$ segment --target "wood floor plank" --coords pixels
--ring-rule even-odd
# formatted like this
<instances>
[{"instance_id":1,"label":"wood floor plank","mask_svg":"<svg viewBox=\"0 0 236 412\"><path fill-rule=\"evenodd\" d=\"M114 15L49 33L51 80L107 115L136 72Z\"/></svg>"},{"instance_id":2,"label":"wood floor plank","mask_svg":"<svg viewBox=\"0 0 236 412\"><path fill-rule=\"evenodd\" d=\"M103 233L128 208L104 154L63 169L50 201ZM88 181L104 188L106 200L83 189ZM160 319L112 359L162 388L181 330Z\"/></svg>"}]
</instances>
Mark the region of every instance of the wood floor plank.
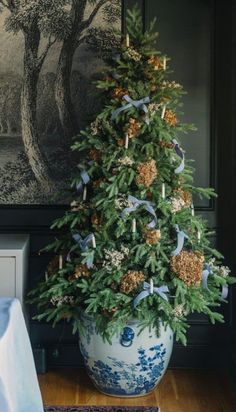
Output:
<instances>
[{"instance_id":1,"label":"wood floor plank","mask_svg":"<svg viewBox=\"0 0 236 412\"><path fill-rule=\"evenodd\" d=\"M137 398L125 398L111 397L98 392L93 385L83 369L64 369L64 368L48 372L47 374L39 376L39 380L43 398L45 404L50 405L88 405L151 406L159 405L161 408L161 412L236 412L236 390L232 385L229 378L226 373L220 370L171 370L169 369L156 389L149 395Z\"/></svg>"}]
</instances>

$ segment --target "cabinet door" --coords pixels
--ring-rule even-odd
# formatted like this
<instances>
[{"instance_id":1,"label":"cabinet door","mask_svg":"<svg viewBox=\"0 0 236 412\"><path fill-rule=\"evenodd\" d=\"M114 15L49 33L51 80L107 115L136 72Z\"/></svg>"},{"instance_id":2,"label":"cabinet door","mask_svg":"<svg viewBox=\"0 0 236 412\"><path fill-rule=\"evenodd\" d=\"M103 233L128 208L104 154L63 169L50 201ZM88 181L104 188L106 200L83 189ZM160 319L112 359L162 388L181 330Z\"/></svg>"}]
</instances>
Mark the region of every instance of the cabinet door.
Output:
<instances>
[{"instance_id":1,"label":"cabinet door","mask_svg":"<svg viewBox=\"0 0 236 412\"><path fill-rule=\"evenodd\" d=\"M16 285L15 264L15 257L0 257L0 296L13 297L15 297L16 291Z\"/></svg>"}]
</instances>

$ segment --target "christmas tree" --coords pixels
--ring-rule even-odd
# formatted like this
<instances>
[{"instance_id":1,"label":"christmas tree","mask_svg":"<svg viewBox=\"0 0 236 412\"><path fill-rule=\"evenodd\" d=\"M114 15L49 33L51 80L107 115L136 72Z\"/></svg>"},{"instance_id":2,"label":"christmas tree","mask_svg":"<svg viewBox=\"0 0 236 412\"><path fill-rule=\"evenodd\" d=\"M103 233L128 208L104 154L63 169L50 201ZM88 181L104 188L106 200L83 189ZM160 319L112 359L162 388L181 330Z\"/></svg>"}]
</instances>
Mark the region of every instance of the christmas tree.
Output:
<instances>
[{"instance_id":1,"label":"christmas tree","mask_svg":"<svg viewBox=\"0 0 236 412\"><path fill-rule=\"evenodd\" d=\"M49 264L47 277L31 294L31 302L38 304L41 312L37 317L55 323L65 318L72 323L74 331L82 331L82 317L84 312L95 317L98 332L108 339L121 330L129 319L134 317L139 319L141 328L151 325L158 327L160 319L172 328L179 340L186 344L186 332L188 325L188 315L196 311L208 315L212 322L223 321L223 316L214 309L226 300L228 284L235 282L229 275L229 269L221 264L223 256L212 247L206 221L194 214L193 195L208 197L215 196L214 190L195 187L193 183L193 169L186 159L178 135L194 129L193 125L184 124L180 120L181 100L184 90L180 84L170 80L169 59L155 49L157 34L154 30L155 21L144 34L139 9L135 8L127 14L127 34L122 36L122 42L110 60L108 74L96 84L100 90L103 109L89 126L76 137L72 149L80 154L81 161L78 166L78 173L72 183L75 199L64 216L53 223L52 228L63 229L65 234L45 249L59 255Z\"/></svg>"}]
</instances>

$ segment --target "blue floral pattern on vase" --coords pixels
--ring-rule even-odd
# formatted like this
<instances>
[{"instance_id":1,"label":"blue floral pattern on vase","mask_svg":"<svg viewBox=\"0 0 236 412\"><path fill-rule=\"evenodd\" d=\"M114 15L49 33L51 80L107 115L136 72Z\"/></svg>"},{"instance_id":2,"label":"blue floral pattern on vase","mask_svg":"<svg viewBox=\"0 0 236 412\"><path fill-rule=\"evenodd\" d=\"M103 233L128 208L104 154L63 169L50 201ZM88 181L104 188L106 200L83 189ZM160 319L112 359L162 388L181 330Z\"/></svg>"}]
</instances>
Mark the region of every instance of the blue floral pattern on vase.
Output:
<instances>
[{"instance_id":1,"label":"blue floral pattern on vase","mask_svg":"<svg viewBox=\"0 0 236 412\"><path fill-rule=\"evenodd\" d=\"M124 395L132 396L143 395L151 391L156 386L157 380L161 377L165 370L165 358L166 350L163 344L153 346L149 348L148 352L141 347L138 350L138 362L135 364L117 360L116 358L108 356L107 360L111 360L110 365L100 360L93 362L93 365L90 364L88 354L84 347L80 342L81 351L84 358L88 373L96 386L102 391L108 394L126 396Z\"/></svg>"}]
</instances>

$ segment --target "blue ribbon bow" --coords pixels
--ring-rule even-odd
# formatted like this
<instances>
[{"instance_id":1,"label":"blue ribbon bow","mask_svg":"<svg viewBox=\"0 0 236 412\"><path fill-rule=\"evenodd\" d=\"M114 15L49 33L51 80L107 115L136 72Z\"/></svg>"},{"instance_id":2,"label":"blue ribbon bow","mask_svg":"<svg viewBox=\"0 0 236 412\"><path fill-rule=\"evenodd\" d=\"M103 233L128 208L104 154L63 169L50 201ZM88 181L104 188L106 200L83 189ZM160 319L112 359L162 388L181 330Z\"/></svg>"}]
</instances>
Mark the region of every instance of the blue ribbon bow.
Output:
<instances>
[{"instance_id":1,"label":"blue ribbon bow","mask_svg":"<svg viewBox=\"0 0 236 412\"><path fill-rule=\"evenodd\" d=\"M171 252L171 256L177 256L182 250L184 245L184 241L185 237L187 239L189 238L187 234L183 231L180 231L179 226L177 225L175 225L175 227L177 234L177 246L175 250Z\"/></svg>"},{"instance_id":2,"label":"blue ribbon bow","mask_svg":"<svg viewBox=\"0 0 236 412\"><path fill-rule=\"evenodd\" d=\"M204 269L202 273L202 288L208 290L209 292L208 283L208 279L209 275L213 275L212 269L211 268L209 264L206 264ZM221 297L222 299L226 299L228 295L228 286L224 285L222 287Z\"/></svg>"},{"instance_id":3,"label":"blue ribbon bow","mask_svg":"<svg viewBox=\"0 0 236 412\"><path fill-rule=\"evenodd\" d=\"M183 152L178 143L176 139L173 139L172 142L174 145L174 146L176 153L182 160L179 166L175 169L175 173L177 174L181 173L184 169L185 165L185 157Z\"/></svg>"},{"instance_id":4,"label":"blue ribbon bow","mask_svg":"<svg viewBox=\"0 0 236 412\"><path fill-rule=\"evenodd\" d=\"M128 103L119 108L112 112L112 114L111 119L114 120L121 112L130 108L133 106L134 107L137 109L142 110L147 114L148 113L148 109L146 105L146 104L150 103L150 99L148 96L144 98L139 100L135 100L131 99L128 95L126 95L122 98L128 102ZM149 122L149 120L147 119L145 120Z\"/></svg>"},{"instance_id":5,"label":"blue ribbon bow","mask_svg":"<svg viewBox=\"0 0 236 412\"><path fill-rule=\"evenodd\" d=\"M90 234L83 239L81 235L79 233L72 236L75 241L80 247L83 252L87 251L88 249L88 243L92 242L94 235L92 234ZM87 260L86 264L88 268L92 268L93 266L93 256L92 256ZM67 256L67 261L68 261L72 260L70 258L71 250L70 250Z\"/></svg>"},{"instance_id":6,"label":"blue ribbon bow","mask_svg":"<svg viewBox=\"0 0 236 412\"><path fill-rule=\"evenodd\" d=\"M139 293L139 295L134 299L133 303L134 309L139 303L139 302L148 296L149 296L155 293L165 300L168 301L168 298L166 294L169 290L167 286L165 285L163 285L159 287L153 287L153 281L154 280L150 279L150 284L146 282L144 282L143 287L143 291Z\"/></svg>"},{"instance_id":7,"label":"blue ribbon bow","mask_svg":"<svg viewBox=\"0 0 236 412\"><path fill-rule=\"evenodd\" d=\"M145 205L145 210L149 212L154 218L148 225L149 228L153 228L156 226L157 222L157 217L155 211L153 207L153 203L152 203L148 201L140 200L136 198L133 196L129 195L128 198L128 202L132 203L133 205L133 206L125 208L122 213L122 216L123 218L128 214L134 211L136 211L137 208L142 205Z\"/></svg>"},{"instance_id":8,"label":"blue ribbon bow","mask_svg":"<svg viewBox=\"0 0 236 412\"><path fill-rule=\"evenodd\" d=\"M83 167L84 166L79 166L79 168L81 171L80 175L81 179L79 183L77 184L76 188L79 193L81 193L83 190L83 186L88 184L90 181L90 177L87 172ZM93 161L90 161L86 163L90 166L93 164Z\"/></svg>"}]
</instances>

